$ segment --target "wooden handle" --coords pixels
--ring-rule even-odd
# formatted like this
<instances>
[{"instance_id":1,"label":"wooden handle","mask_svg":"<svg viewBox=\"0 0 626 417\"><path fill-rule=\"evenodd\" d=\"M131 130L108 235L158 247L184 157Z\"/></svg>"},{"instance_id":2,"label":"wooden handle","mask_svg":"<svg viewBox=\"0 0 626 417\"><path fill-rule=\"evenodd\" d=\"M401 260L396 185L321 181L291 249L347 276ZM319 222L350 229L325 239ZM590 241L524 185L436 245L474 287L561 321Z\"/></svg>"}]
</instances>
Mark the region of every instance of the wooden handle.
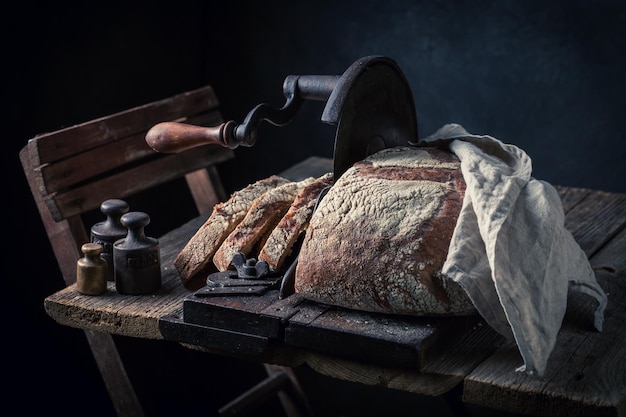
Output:
<instances>
[{"instance_id":1,"label":"wooden handle","mask_svg":"<svg viewBox=\"0 0 626 417\"><path fill-rule=\"evenodd\" d=\"M212 127L204 127L175 122L166 122L160 123L152 127L147 133L145 139L149 146L154 150L161 153L178 153L199 146L210 144L217 144L228 148L230 142L226 135L232 134L235 123L231 121Z\"/></svg>"}]
</instances>

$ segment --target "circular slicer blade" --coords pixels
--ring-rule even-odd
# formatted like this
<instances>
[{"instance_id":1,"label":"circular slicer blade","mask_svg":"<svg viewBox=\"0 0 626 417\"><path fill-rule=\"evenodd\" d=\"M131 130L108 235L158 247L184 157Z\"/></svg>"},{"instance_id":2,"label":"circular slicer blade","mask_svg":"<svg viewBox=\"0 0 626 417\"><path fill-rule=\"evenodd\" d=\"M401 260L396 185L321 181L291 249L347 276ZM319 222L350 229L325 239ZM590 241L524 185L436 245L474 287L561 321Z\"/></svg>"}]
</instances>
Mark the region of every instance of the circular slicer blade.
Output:
<instances>
[{"instance_id":1,"label":"circular slicer blade","mask_svg":"<svg viewBox=\"0 0 626 417\"><path fill-rule=\"evenodd\" d=\"M355 163L380 150L398 146L403 146L416 141L418 137L416 112L411 90L405 77L395 62L387 57L373 56L359 59L343 74L328 100L322 118L324 122L337 125L334 150L334 174L336 179Z\"/></svg>"}]
</instances>

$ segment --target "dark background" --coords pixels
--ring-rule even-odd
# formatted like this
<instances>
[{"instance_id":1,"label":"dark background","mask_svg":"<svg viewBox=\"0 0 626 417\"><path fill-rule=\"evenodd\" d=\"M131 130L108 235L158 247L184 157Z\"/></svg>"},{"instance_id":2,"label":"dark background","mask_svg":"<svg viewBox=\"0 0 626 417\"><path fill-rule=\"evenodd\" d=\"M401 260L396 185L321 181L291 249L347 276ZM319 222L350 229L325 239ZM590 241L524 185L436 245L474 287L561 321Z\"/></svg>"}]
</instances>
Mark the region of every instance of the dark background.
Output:
<instances>
[{"instance_id":1,"label":"dark background","mask_svg":"<svg viewBox=\"0 0 626 417\"><path fill-rule=\"evenodd\" d=\"M28 412L40 411L71 416L111 416L113 411L82 332L56 324L43 311L43 299L64 285L19 162L18 152L31 137L164 98L209 84L216 89L225 118L240 121L260 101L282 106L282 82L288 74L339 74L361 56L380 54L394 58L407 76L415 97L420 138L450 122L461 123L470 133L489 134L526 150L534 162L534 177L556 184L626 193L626 4L622 1L377 1L223 2L180 0L175 2L129 3L92 2L85 4L22 2L3 14L4 121L10 126L2 141L9 147L2 154L7 223L2 282L4 373L3 405ZM120 347L141 398L146 402L150 415L185 415L219 406L264 374L255 365L226 358L218 358L165 343L119 338ZM319 122L323 104L308 102L291 124L283 129L263 124L255 147L236 149L236 160L219 167L229 193L252 181L273 174L310 155L332 156L334 129ZM324 397L328 415L398 415L433 408L435 415L442 413L440 400L373 390L309 375L315 397ZM157 236L164 232L165 222L154 221L145 232ZM175 194L161 199L164 214L176 204Z\"/></svg>"}]
</instances>

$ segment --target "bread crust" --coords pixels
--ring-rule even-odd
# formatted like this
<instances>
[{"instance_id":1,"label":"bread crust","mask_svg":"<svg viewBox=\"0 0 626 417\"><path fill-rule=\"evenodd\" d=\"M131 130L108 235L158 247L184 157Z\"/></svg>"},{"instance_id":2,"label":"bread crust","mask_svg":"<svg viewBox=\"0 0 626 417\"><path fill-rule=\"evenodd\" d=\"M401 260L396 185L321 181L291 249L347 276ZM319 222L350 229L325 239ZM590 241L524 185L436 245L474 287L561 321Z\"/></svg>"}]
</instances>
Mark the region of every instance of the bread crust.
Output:
<instances>
[{"instance_id":1,"label":"bread crust","mask_svg":"<svg viewBox=\"0 0 626 417\"><path fill-rule=\"evenodd\" d=\"M271 189L264 193L253 202L245 216L226 238L222 243L213 256L213 262L220 272L230 268L233 256L239 252L248 257L254 248L262 245L262 239L266 238L288 210L301 189L314 181L313 176L301 181L286 183Z\"/></svg>"},{"instance_id":2,"label":"bread crust","mask_svg":"<svg viewBox=\"0 0 626 417\"><path fill-rule=\"evenodd\" d=\"M214 254L226 238L244 218L255 200L267 191L291 182L284 178L274 175L251 184L244 188L233 193L227 201L216 204L210 216L183 248L174 260L174 264L180 276L181 281L186 288L194 290L205 284L206 274L216 270L211 260Z\"/></svg>"},{"instance_id":3,"label":"bread crust","mask_svg":"<svg viewBox=\"0 0 626 417\"><path fill-rule=\"evenodd\" d=\"M324 188L331 186L333 181L333 173L327 173L302 189L295 199L287 212L272 231L259 253L258 259L267 262L271 272L273 272L281 270L285 261L291 254L292 250L298 239L308 226L311 217L316 203L320 194Z\"/></svg>"},{"instance_id":4,"label":"bread crust","mask_svg":"<svg viewBox=\"0 0 626 417\"><path fill-rule=\"evenodd\" d=\"M434 148L398 147L381 151L356 164L337 180L312 216L300 253L296 271L295 290L307 298L323 303L366 311L398 314L440 316L474 314L473 305L459 285L442 275L440 271L447 256L449 245L461 208L465 190L465 185L458 158L451 153Z\"/></svg>"}]
</instances>

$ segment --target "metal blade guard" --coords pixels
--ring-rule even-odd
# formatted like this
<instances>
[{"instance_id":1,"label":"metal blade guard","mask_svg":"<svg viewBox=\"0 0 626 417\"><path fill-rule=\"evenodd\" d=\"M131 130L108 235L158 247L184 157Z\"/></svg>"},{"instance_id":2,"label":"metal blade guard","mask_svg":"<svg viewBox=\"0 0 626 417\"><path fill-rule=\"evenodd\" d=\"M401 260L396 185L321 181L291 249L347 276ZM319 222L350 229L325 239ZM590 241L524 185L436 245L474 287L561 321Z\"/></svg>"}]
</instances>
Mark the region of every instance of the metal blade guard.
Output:
<instances>
[{"instance_id":1,"label":"metal blade guard","mask_svg":"<svg viewBox=\"0 0 626 417\"><path fill-rule=\"evenodd\" d=\"M218 144L233 149L239 146L253 146L257 138L257 128L263 120L277 126L284 126L292 120L304 100L327 101L321 119L325 123L337 126L334 145L334 178L338 178L356 162L382 149L405 145L418 140L416 111L411 90L403 73L392 59L382 56L368 56L355 61L341 76L323 75L286 76L283 85L283 91L286 101L282 108L276 108L264 103L258 105L248 113L243 123L239 124L229 121L213 127L205 127L173 122L165 122L156 125L147 132L146 141L153 150L163 153L175 153L206 144Z\"/></svg>"}]
</instances>

